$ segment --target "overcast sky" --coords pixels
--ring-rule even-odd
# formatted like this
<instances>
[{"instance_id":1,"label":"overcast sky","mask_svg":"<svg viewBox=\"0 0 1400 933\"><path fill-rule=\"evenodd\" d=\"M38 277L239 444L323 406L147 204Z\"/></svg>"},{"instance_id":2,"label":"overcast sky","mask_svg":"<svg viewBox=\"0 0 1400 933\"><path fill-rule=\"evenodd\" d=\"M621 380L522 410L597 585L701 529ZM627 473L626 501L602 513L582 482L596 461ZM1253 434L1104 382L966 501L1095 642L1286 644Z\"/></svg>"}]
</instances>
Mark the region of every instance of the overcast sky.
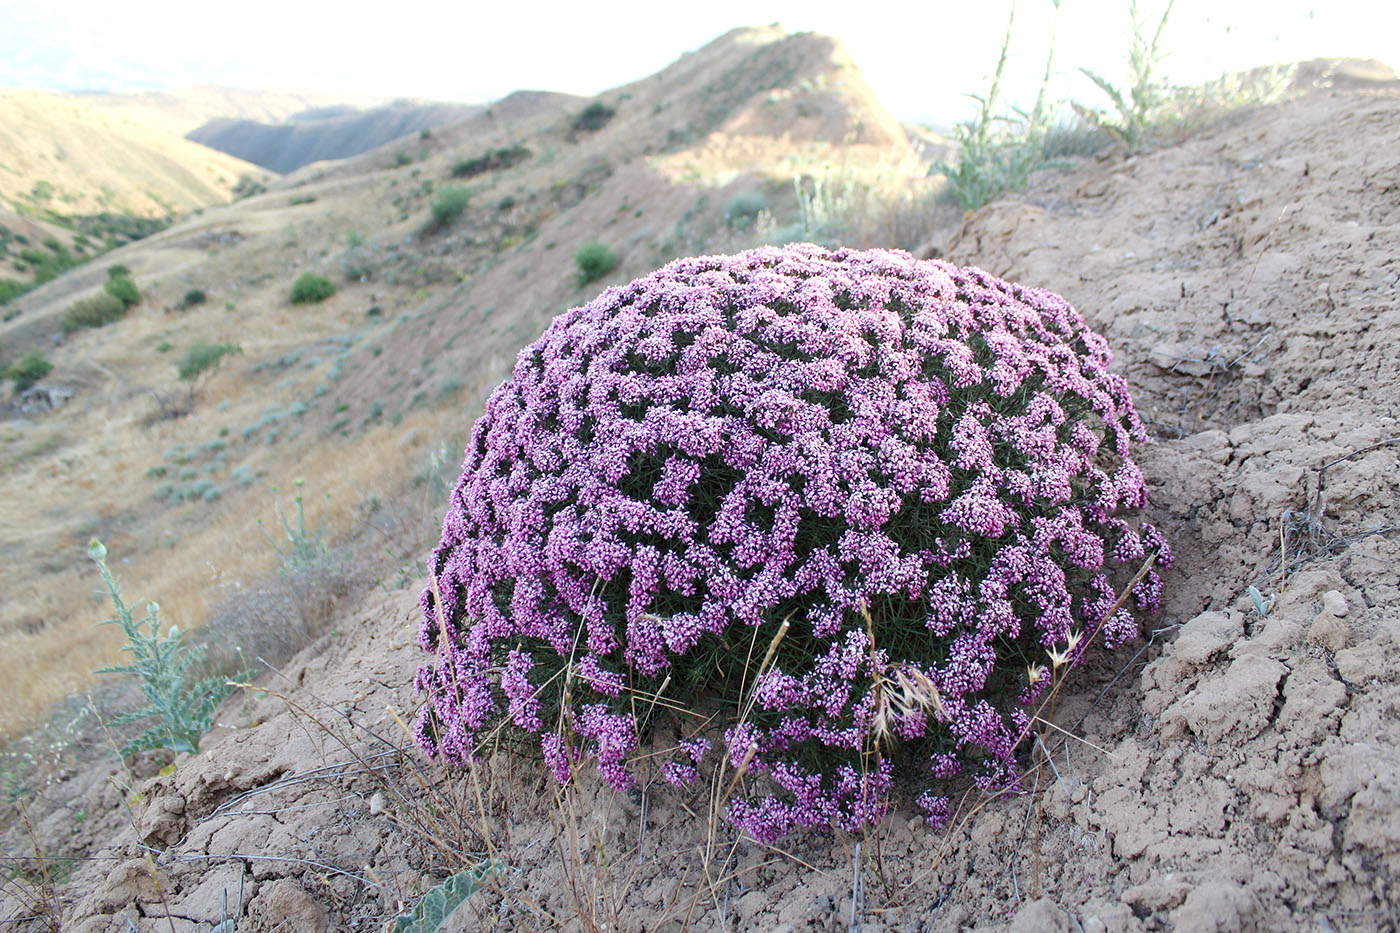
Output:
<instances>
[{"instance_id":1,"label":"overcast sky","mask_svg":"<svg viewBox=\"0 0 1400 933\"><path fill-rule=\"evenodd\" d=\"M984 91L1004 33L1010 0L947 2L704 0L679 4L663 2L418 2L313 4L287 0L253 0L217 5L167 0L81 2L0 0L0 85L57 89L150 90L201 83L483 103L524 87L589 95L646 76L735 26L771 23L833 35L845 44L885 105L899 119L949 123L969 114L965 93ZM1389 0L1177 0L1164 35L1164 74L1177 83L1193 83L1257 65L1327 56L1370 57L1400 66L1400 4ZM1082 64L1122 81L1131 28L1127 0L1061 0L1056 53L1057 95L1093 100L1094 91L1075 75ZM1055 0L1018 0L1011 93L1028 101L1043 69ZM1140 0L1140 7L1155 20L1166 0Z\"/></svg>"}]
</instances>

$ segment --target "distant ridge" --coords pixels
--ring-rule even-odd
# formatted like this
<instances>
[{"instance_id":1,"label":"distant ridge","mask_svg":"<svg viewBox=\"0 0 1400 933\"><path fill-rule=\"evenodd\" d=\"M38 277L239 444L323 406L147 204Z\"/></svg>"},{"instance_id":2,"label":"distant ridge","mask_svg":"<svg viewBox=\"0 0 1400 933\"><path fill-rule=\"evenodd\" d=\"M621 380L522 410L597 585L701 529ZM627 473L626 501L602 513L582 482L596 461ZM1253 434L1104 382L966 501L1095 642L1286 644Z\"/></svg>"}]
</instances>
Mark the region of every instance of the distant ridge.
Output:
<instances>
[{"instance_id":1,"label":"distant ridge","mask_svg":"<svg viewBox=\"0 0 1400 933\"><path fill-rule=\"evenodd\" d=\"M272 124L243 119L216 118L187 134L188 139L280 173L288 173L312 162L354 156L397 138L468 118L486 109L478 105L402 102L395 103L365 111L341 106L317 108L292 115L286 122Z\"/></svg>"}]
</instances>

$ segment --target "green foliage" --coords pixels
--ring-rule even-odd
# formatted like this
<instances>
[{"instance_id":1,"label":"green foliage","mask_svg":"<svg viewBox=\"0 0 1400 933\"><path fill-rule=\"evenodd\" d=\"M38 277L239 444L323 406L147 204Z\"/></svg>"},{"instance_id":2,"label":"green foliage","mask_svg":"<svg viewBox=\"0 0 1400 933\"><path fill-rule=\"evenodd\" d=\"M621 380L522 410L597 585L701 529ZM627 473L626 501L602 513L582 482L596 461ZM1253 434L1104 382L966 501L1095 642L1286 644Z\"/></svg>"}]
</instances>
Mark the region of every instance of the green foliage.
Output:
<instances>
[{"instance_id":1,"label":"green foliage","mask_svg":"<svg viewBox=\"0 0 1400 933\"><path fill-rule=\"evenodd\" d=\"M53 279L66 270L82 263L83 259L72 254L61 244L52 245L46 250L40 250L30 247L20 249L19 257L34 275L33 284L38 285ZM15 236L16 242L28 242L21 236ZM29 286L24 286L21 290L28 290Z\"/></svg>"},{"instance_id":2,"label":"green foliage","mask_svg":"<svg viewBox=\"0 0 1400 933\"><path fill-rule=\"evenodd\" d=\"M108 267L108 280L131 276L131 270L123 264L115 264Z\"/></svg>"},{"instance_id":3,"label":"green foliage","mask_svg":"<svg viewBox=\"0 0 1400 933\"><path fill-rule=\"evenodd\" d=\"M411 155L405 151L399 151L395 156L395 166L402 167L411 164L413 160Z\"/></svg>"},{"instance_id":4,"label":"green foliage","mask_svg":"<svg viewBox=\"0 0 1400 933\"><path fill-rule=\"evenodd\" d=\"M440 227L445 225L463 212L470 200L472 193L472 189L461 186L445 186L438 193L431 207L432 216L435 227Z\"/></svg>"},{"instance_id":5,"label":"green foliage","mask_svg":"<svg viewBox=\"0 0 1400 933\"><path fill-rule=\"evenodd\" d=\"M530 149L522 144L516 143L509 147L505 147L454 163L451 170L451 176L459 178L473 177L488 171L509 168L529 158L532 153Z\"/></svg>"},{"instance_id":6,"label":"green foliage","mask_svg":"<svg viewBox=\"0 0 1400 933\"><path fill-rule=\"evenodd\" d=\"M266 187L246 173L239 176L232 190L234 200L242 200L266 192Z\"/></svg>"},{"instance_id":7,"label":"green foliage","mask_svg":"<svg viewBox=\"0 0 1400 933\"><path fill-rule=\"evenodd\" d=\"M206 294L202 289L194 288L186 292L180 304L181 309L186 309L205 302L208 299Z\"/></svg>"},{"instance_id":8,"label":"green foliage","mask_svg":"<svg viewBox=\"0 0 1400 933\"><path fill-rule=\"evenodd\" d=\"M115 322L124 316L129 308L121 299L105 291L76 302L66 310L61 322L62 331L70 333L81 328L97 328Z\"/></svg>"},{"instance_id":9,"label":"green foliage","mask_svg":"<svg viewBox=\"0 0 1400 933\"><path fill-rule=\"evenodd\" d=\"M1133 85L1125 91L1115 87L1105 78L1087 68L1079 69L1109 97L1116 112L1116 117L1102 111L1079 107L1075 110L1088 122L1115 135L1133 152L1149 140L1154 126L1168 101L1167 87L1155 75L1156 67L1160 62L1160 41L1174 2L1169 0L1149 40L1146 33L1147 23L1140 14L1137 0L1130 0L1129 6L1133 29L1133 43L1128 57L1133 76Z\"/></svg>"},{"instance_id":10,"label":"green foliage","mask_svg":"<svg viewBox=\"0 0 1400 933\"><path fill-rule=\"evenodd\" d=\"M1005 192L1023 188L1028 184L1031 173L1045 164L1044 143L1050 109L1046 97L1053 64L1055 37L1053 26L1042 81L1036 101L1030 112L1017 111L1010 116L997 111L1002 78L1008 60L1016 8L1013 1L1000 55L987 96L968 95L979 104L977 116L956 125L954 136L959 145L959 164L940 163L931 169L947 177L951 194L968 210L977 210ZM1058 16L1059 0L1054 8Z\"/></svg>"},{"instance_id":11,"label":"green foliage","mask_svg":"<svg viewBox=\"0 0 1400 933\"><path fill-rule=\"evenodd\" d=\"M177 365L178 378L182 381L194 381L205 372L216 368L226 355L242 355L242 350L239 344L231 342L216 344L197 342L187 350L184 358Z\"/></svg>"},{"instance_id":12,"label":"green foliage","mask_svg":"<svg viewBox=\"0 0 1400 933\"><path fill-rule=\"evenodd\" d=\"M602 277L612 271L618 263L619 257L612 249L596 240L591 240L581 245L575 253L574 258L577 266L576 279L578 285L583 286Z\"/></svg>"},{"instance_id":13,"label":"green foliage","mask_svg":"<svg viewBox=\"0 0 1400 933\"><path fill-rule=\"evenodd\" d=\"M104 285L104 292L118 299L123 304L124 308L129 308L139 303L141 299L141 293L129 275L111 275Z\"/></svg>"},{"instance_id":14,"label":"green foliage","mask_svg":"<svg viewBox=\"0 0 1400 933\"><path fill-rule=\"evenodd\" d=\"M137 677L149 706L117 718L111 725L120 725L155 718L159 722L120 749L123 756L130 756L147 749L167 748L177 752L197 753L199 739L211 727L216 709L233 688L222 678L194 679L203 659L203 651L184 643L184 634L174 625L162 636L157 603L148 600L146 619L137 623L130 608L122 602L118 584L106 564L106 548L94 538L88 548L89 557L96 562L116 611L116 617L103 623L120 625L128 640L122 650L132 655L132 664L100 669L97 673L126 674Z\"/></svg>"},{"instance_id":15,"label":"green foliage","mask_svg":"<svg viewBox=\"0 0 1400 933\"><path fill-rule=\"evenodd\" d=\"M13 299L23 294L29 290L29 286L24 283L9 279L0 279L0 305L4 305Z\"/></svg>"},{"instance_id":16,"label":"green foliage","mask_svg":"<svg viewBox=\"0 0 1400 933\"><path fill-rule=\"evenodd\" d=\"M52 372L53 366L38 350L31 350L21 359L0 370L0 378L8 378L13 380L15 393L21 393Z\"/></svg>"},{"instance_id":17,"label":"green foliage","mask_svg":"<svg viewBox=\"0 0 1400 933\"><path fill-rule=\"evenodd\" d=\"M325 277L305 272L296 282L291 291L291 300L293 304L306 303L317 303L331 297L336 291L335 286Z\"/></svg>"},{"instance_id":18,"label":"green foliage","mask_svg":"<svg viewBox=\"0 0 1400 933\"><path fill-rule=\"evenodd\" d=\"M410 914L399 915L391 928L391 933L437 933L468 898L482 887L486 879L499 874L507 868L506 863L499 859L487 859L470 869L455 874L424 894Z\"/></svg>"},{"instance_id":19,"label":"green foliage","mask_svg":"<svg viewBox=\"0 0 1400 933\"><path fill-rule=\"evenodd\" d=\"M587 106L576 118L573 125L575 130L595 131L600 129L610 121L615 114L615 110L605 105L599 101L595 101Z\"/></svg>"}]
</instances>

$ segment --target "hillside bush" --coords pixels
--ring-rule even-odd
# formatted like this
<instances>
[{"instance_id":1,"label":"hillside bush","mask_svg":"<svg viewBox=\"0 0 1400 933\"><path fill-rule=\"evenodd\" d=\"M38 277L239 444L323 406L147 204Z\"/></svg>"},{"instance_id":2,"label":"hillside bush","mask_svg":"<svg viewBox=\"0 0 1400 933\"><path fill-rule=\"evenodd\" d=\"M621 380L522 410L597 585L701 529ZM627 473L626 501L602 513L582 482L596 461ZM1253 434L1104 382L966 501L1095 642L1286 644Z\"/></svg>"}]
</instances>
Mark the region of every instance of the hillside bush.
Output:
<instances>
[{"instance_id":1,"label":"hillside bush","mask_svg":"<svg viewBox=\"0 0 1400 933\"><path fill-rule=\"evenodd\" d=\"M450 170L453 178L469 178L490 171L509 168L529 158L532 153L530 149L522 144L516 144L455 162Z\"/></svg>"},{"instance_id":2,"label":"hillside bush","mask_svg":"<svg viewBox=\"0 0 1400 933\"><path fill-rule=\"evenodd\" d=\"M12 379L15 393L23 392L48 375L53 370L53 364L46 359L39 350L31 350L23 357L0 371L0 379Z\"/></svg>"},{"instance_id":3,"label":"hillside bush","mask_svg":"<svg viewBox=\"0 0 1400 933\"><path fill-rule=\"evenodd\" d=\"M591 240L581 245L576 251L574 256L576 267L576 280L578 285L583 286L600 278L612 271L619 261L616 253L609 247L596 240Z\"/></svg>"},{"instance_id":4,"label":"hillside bush","mask_svg":"<svg viewBox=\"0 0 1400 933\"><path fill-rule=\"evenodd\" d=\"M1146 434L1105 342L1062 297L969 269L886 250L832 252L804 244L682 260L565 313L519 355L512 376L492 393L473 433L421 603L420 646L438 655L415 678L427 701L416 722L416 738L430 756L470 763L501 724L530 739L561 782L590 762L613 788L634 787L634 763L646 756L674 783L694 782L720 745L720 767L745 773L726 815L764 842L805 826L862 830L892 806L897 770L935 822L949 813L938 782L962 771L988 789L1015 781L1015 754L1046 685L1078 664L1096 635L1113 648L1138 635L1133 613L1115 607L1115 584L1152 553L1164 568L1172 558L1155 527L1133 528L1119 513L1145 505L1144 477L1130 454ZM1161 580L1149 570L1131 590L1139 611L1157 607ZM643 752L640 744L675 730L680 746Z\"/></svg>"},{"instance_id":5,"label":"hillside bush","mask_svg":"<svg viewBox=\"0 0 1400 933\"><path fill-rule=\"evenodd\" d=\"M177 365L177 375L180 380L192 382L196 380L202 375L216 368L224 357L230 355L242 355L241 345L233 342L214 344L200 341L195 343L188 348L184 357Z\"/></svg>"},{"instance_id":6,"label":"hillside bush","mask_svg":"<svg viewBox=\"0 0 1400 933\"><path fill-rule=\"evenodd\" d=\"M334 285L327 278L311 273L305 273L294 283L290 296L291 302L295 304L304 303L318 303L334 295L336 290Z\"/></svg>"},{"instance_id":7,"label":"hillside bush","mask_svg":"<svg viewBox=\"0 0 1400 933\"><path fill-rule=\"evenodd\" d=\"M79 300L65 310L61 323L62 330L67 334L82 328L98 328L119 320L126 314L129 306L119 298L104 291L85 299Z\"/></svg>"},{"instance_id":8,"label":"hillside bush","mask_svg":"<svg viewBox=\"0 0 1400 933\"><path fill-rule=\"evenodd\" d=\"M598 101L590 103L576 118L573 125L575 130L594 131L599 130L609 122L615 114L615 110Z\"/></svg>"},{"instance_id":9,"label":"hillside bush","mask_svg":"<svg viewBox=\"0 0 1400 933\"><path fill-rule=\"evenodd\" d=\"M141 299L140 291L132 279L127 275L112 275L104 285L104 291L121 302L125 308L129 308L139 303Z\"/></svg>"},{"instance_id":10,"label":"hillside bush","mask_svg":"<svg viewBox=\"0 0 1400 933\"><path fill-rule=\"evenodd\" d=\"M180 304L180 309L187 309L203 303L207 300L207 295L202 289L196 288L191 288L185 293Z\"/></svg>"},{"instance_id":11,"label":"hillside bush","mask_svg":"<svg viewBox=\"0 0 1400 933\"><path fill-rule=\"evenodd\" d=\"M725 209L725 218L727 225L733 229L746 229L751 226L760 213L769 209L770 205L767 198L763 194L756 192L746 192L735 195L728 203Z\"/></svg>"},{"instance_id":12,"label":"hillside bush","mask_svg":"<svg viewBox=\"0 0 1400 933\"><path fill-rule=\"evenodd\" d=\"M22 282L9 279L0 279L0 305L3 305L29 290L29 286Z\"/></svg>"},{"instance_id":13,"label":"hillside bush","mask_svg":"<svg viewBox=\"0 0 1400 933\"><path fill-rule=\"evenodd\" d=\"M463 186L445 186L438 193L431 206L432 219L435 226L444 226L463 212L470 200L472 193L471 189Z\"/></svg>"}]
</instances>

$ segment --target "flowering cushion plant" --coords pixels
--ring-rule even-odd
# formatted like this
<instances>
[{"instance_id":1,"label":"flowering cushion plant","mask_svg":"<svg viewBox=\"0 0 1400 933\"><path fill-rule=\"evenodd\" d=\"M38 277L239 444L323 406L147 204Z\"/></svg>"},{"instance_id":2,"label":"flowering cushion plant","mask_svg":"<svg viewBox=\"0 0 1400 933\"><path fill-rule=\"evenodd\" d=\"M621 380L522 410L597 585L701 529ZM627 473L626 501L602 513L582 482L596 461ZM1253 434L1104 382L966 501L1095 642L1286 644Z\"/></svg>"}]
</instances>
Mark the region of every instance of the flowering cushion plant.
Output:
<instances>
[{"instance_id":1,"label":"flowering cushion plant","mask_svg":"<svg viewBox=\"0 0 1400 933\"><path fill-rule=\"evenodd\" d=\"M1014 752L1045 682L1046 653L1072 666L1097 631L1111 648L1138 634L1132 612L1115 608L1114 567L1142 562L1149 549L1165 567L1171 555L1154 527L1132 528L1118 513L1145 505L1145 482L1129 451L1146 433L1104 342L1060 296L897 251L831 251L807 244L680 260L564 314L519 355L512 377L493 392L475 428L434 556L419 640L438 657L416 677L428 701L417 719L416 736L428 754L467 763L481 739L503 724L535 735L549 768L564 782L588 761L617 789L633 785L640 743L664 709L696 713L661 773L675 784L696 780L715 736L729 765L747 776L729 807L730 819L762 841L802 827L870 825L890 808L897 767L914 778L921 805L937 820L948 812L936 782L964 770L985 787L1014 780ZM1150 570L1132 588L1138 610L1156 608L1161 580Z\"/></svg>"}]
</instances>

